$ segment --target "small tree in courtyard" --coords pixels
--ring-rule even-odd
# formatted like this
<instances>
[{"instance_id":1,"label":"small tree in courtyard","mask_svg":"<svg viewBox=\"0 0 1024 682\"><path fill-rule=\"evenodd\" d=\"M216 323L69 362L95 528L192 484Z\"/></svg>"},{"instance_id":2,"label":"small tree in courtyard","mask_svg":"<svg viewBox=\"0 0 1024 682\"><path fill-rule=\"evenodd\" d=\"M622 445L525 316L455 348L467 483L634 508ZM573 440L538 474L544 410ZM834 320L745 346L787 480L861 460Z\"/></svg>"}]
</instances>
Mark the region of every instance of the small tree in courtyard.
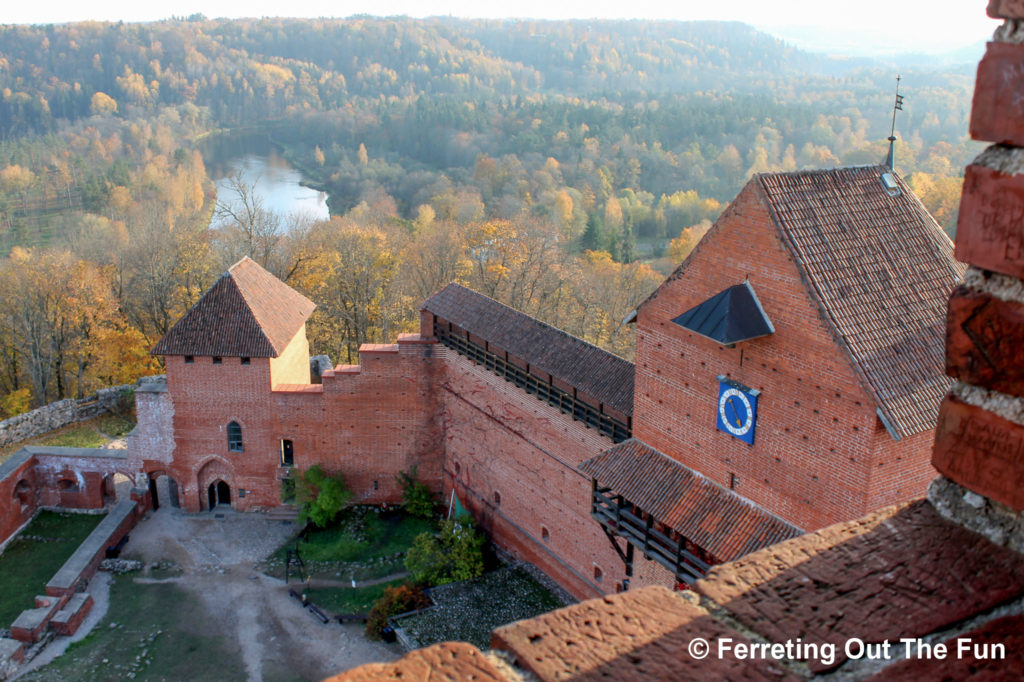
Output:
<instances>
[{"instance_id":1,"label":"small tree in courtyard","mask_svg":"<svg viewBox=\"0 0 1024 682\"><path fill-rule=\"evenodd\" d=\"M408 472L403 471L396 477L403 490L403 501L406 513L423 518L431 518L434 512L436 501L433 494L427 485L419 481L417 477L417 468L414 464Z\"/></svg>"},{"instance_id":2,"label":"small tree in courtyard","mask_svg":"<svg viewBox=\"0 0 1024 682\"><path fill-rule=\"evenodd\" d=\"M352 498L352 493L347 487L343 477L340 473L332 475L325 472L318 463L301 474L296 478L295 491L300 507L299 523L311 522L321 528L328 526Z\"/></svg>"},{"instance_id":3,"label":"small tree in courtyard","mask_svg":"<svg viewBox=\"0 0 1024 682\"><path fill-rule=\"evenodd\" d=\"M423 533L417 536L408 552L404 563L406 568L411 574L413 581L426 584L439 585L456 581L468 580L482 575L484 571L483 545L486 539L477 532L470 522L453 520L444 521L438 536L428 533Z\"/></svg>"}]
</instances>

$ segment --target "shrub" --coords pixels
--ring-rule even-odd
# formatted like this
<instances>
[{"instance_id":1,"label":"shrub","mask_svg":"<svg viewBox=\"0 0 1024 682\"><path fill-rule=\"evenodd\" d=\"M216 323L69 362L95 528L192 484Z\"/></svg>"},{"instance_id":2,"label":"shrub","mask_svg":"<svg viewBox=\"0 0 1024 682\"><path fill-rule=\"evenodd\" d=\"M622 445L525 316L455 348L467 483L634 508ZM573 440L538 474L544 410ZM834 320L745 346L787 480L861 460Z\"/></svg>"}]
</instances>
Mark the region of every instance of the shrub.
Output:
<instances>
[{"instance_id":1,"label":"shrub","mask_svg":"<svg viewBox=\"0 0 1024 682\"><path fill-rule=\"evenodd\" d=\"M348 489L341 474L329 475L318 464L301 473L296 480L295 489L300 508L299 523L311 522L321 528L328 526L352 498L352 493Z\"/></svg>"},{"instance_id":2,"label":"shrub","mask_svg":"<svg viewBox=\"0 0 1024 682\"><path fill-rule=\"evenodd\" d=\"M427 485L417 480L417 467L414 465L409 472L401 472L396 477L403 490L403 499L405 511L411 515L426 518L432 517L436 506L436 501L433 494Z\"/></svg>"},{"instance_id":3,"label":"shrub","mask_svg":"<svg viewBox=\"0 0 1024 682\"><path fill-rule=\"evenodd\" d=\"M122 418L134 420L135 400L135 392L133 388L126 388L119 392L116 399L111 405L109 409L110 413Z\"/></svg>"},{"instance_id":4,"label":"shrub","mask_svg":"<svg viewBox=\"0 0 1024 682\"><path fill-rule=\"evenodd\" d=\"M368 617L366 627L366 635L371 639L379 640L381 636L381 631L387 624L387 620L393 616L410 611L430 606L430 599L419 586L408 583L400 585L386 587L380 599L375 602Z\"/></svg>"},{"instance_id":5,"label":"shrub","mask_svg":"<svg viewBox=\"0 0 1024 682\"><path fill-rule=\"evenodd\" d=\"M438 537L424 532L415 538L404 562L414 581L427 584L438 585L456 581L468 580L479 576L484 572L483 546L485 539L476 530L471 523L464 521L448 520L443 523Z\"/></svg>"},{"instance_id":6,"label":"shrub","mask_svg":"<svg viewBox=\"0 0 1024 682\"><path fill-rule=\"evenodd\" d=\"M281 480L281 501L284 503L291 503L295 501L296 497L296 480L292 477L292 473L289 471L288 477Z\"/></svg>"}]
</instances>

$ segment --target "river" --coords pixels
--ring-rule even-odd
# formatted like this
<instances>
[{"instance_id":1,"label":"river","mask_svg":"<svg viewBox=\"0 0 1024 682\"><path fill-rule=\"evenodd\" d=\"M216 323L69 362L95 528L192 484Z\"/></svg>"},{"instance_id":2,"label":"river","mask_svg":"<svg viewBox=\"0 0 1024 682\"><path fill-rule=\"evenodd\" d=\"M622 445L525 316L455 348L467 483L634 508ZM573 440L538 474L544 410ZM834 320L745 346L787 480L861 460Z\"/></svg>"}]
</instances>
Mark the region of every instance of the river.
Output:
<instances>
[{"instance_id":1,"label":"river","mask_svg":"<svg viewBox=\"0 0 1024 682\"><path fill-rule=\"evenodd\" d=\"M229 201L233 199L229 179L234 174L238 174L244 183L252 185L264 208L284 216L294 213L301 213L315 220L326 220L330 217L326 193L301 185L302 174L290 165L266 137L258 135L220 135L200 147L209 176L215 180L219 201Z\"/></svg>"}]
</instances>

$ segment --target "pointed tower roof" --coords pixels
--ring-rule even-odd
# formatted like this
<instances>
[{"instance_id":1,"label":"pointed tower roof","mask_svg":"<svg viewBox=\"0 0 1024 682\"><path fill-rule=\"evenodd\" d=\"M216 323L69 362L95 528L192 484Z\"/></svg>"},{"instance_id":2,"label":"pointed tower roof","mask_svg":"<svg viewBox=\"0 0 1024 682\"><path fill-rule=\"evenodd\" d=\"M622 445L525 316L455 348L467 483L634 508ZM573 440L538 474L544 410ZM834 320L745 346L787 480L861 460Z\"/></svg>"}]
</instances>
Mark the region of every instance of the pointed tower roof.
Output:
<instances>
[{"instance_id":1,"label":"pointed tower roof","mask_svg":"<svg viewBox=\"0 0 1024 682\"><path fill-rule=\"evenodd\" d=\"M185 355L239 357L277 357L301 328L315 307L314 303L286 285L247 256L233 265L167 333L151 352L158 355Z\"/></svg>"}]
</instances>

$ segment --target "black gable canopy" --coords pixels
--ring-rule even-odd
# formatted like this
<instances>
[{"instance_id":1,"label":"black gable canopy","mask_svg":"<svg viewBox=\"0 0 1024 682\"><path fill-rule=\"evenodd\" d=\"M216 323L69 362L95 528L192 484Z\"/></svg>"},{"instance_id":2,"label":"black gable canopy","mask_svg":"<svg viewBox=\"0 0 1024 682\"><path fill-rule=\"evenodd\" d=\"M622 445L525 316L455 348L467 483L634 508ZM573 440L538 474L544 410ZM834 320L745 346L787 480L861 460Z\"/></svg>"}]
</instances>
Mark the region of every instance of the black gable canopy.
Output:
<instances>
[{"instance_id":1,"label":"black gable canopy","mask_svg":"<svg viewBox=\"0 0 1024 682\"><path fill-rule=\"evenodd\" d=\"M671 321L687 329L724 345L729 345L772 334L775 330L759 302L749 281L745 281L741 284L730 287L703 302Z\"/></svg>"}]
</instances>

